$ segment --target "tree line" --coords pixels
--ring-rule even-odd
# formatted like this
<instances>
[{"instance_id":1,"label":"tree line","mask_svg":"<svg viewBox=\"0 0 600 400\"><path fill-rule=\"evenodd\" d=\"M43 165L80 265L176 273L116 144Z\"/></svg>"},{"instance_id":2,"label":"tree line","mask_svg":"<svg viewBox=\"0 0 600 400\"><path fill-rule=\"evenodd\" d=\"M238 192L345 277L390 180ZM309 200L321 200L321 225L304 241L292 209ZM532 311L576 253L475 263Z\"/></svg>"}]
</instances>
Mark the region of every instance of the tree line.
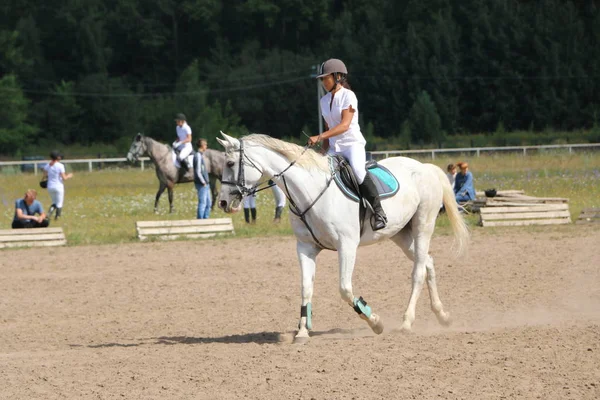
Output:
<instances>
[{"instance_id":1,"label":"tree line","mask_svg":"<svg viewBox=\"0 0 600 400\"><path fill-rule=\"evenodd\" d=\"M173 114L185 112L196 137L207 137L212 145L220 129L237 135L255 131L276 137L303 141L301 132L312 133L318 131L316 65L331 57L343 59L349 69L349 82L358 95L362 128L371 143L385 143L403 138L404 142L452 146L453 138L470 133L589 129L595 126L600 115L600 18L598 0L370 0L86 0L5 0L0 6L0 154L10 155L34 143L90 146L101 142L126 147L137 131L164 141L174 140Z\"/></svg>"}]
</instances>

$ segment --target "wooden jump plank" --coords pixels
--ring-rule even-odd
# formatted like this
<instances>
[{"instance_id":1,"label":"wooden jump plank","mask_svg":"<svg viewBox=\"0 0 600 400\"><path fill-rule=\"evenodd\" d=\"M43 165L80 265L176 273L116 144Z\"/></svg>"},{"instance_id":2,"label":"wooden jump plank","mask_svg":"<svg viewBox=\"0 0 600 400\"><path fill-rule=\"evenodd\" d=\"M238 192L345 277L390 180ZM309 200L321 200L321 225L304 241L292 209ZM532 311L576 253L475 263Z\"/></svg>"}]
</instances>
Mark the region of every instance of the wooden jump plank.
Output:
<instances>
[{"instance_id":1,"label":"wooden jump plank","mask_svg":"<svg viewBox=\"0 0 600 400\"><path fill-rule=\"evenodd\" d=\"M4 236L0 237L0 242L16 242L21 241L25 242L30 241L35 241L58 240L64 240L65 238L64 234L60 233L60 234L56 233L52 234L28 235Z\"/></svg>"},{"instance_id":2,"label":"wooden jump plank","mask_svg":"<svg viewBox=\"0 0 600 400\"><path fill-rule=\"evenodd\" d=\"M196 227L174 227L152 228L144 228L138 229L139 235L155 235L184 234L222 232L232 231L234 229L232 224L227 225L223 225L211 226L204 229L200 230Z\"/></svg>"},{"instance_id":3,"label":"wooden jump plank","mask_svg":"<svg viewBox=\"0 0 600 400\"><path fill-rule=\"evenodd\" d=\"M209 238L217 236L217 233L206 233L202 234L195 234L175 235L177 234L169 235L153 235L149 236L141 235L139 237L140 240L146 240L152 238L163 240L173 240L185 238L191 239L202 238Z\"/></svg>"},{"instance_id":4,"label":"wooden jump plank","mask_svg":"<svg viewBox=\"0 0 600 400\"><path fill-rule=\"evenodd\" d=\"M600 223L600 208L584 208L586 209L582 209L581 213L576 221L576 223L580 224L591 223Z\"/></svg>"},{"instance_id":5,"label":"wooden jump plank","mask_svg":"<svg viewBox=\"0 0 600 400\"><path fill-rule=\"evenodd\" d=\"M480 211L483 214L511 213L530 212L538 212L557 211L568 210L569 208L568 204L545 204L541 205L521 206L516 206L504 207L500 206L486 207L482 207Z\"/></svg>"},{"instance_id":6,"label":"wooden jump plank","mask_svg":"<svg viewBox=\"0 0 600 400\"><path fill-rule=\"evenodd\" d=\"M570 219L544 219L540 220L534 220L512 221L482 221L483 227L511 226L543 225L566 224L571 223Z\"/></svg>"},{"instance_id":7,"label":"wooden jump plank","mask_svg":"<svg viewBox=\"0 0 600 400\"><path fill-rule=\"evenodd\" d=\"M482 220L486 221L495 220L508 220L531 219L539 219L562 218L570 218L570 214L569 211L557 211L553 212L545 212L537 213L533 212L515 213L510 213L488 214L482 215Z\"/></svg>"},{"instance_id":8,"label":"wooden jump plank","mask_svg":"<svg viewBox=\"0 0 600 400\"><path fill-rule=\"evenodd\" d=\"M231 218L217 218L213 219L207 219L185 220L161 221L140 221L136 222L136 226L141 227L154 227L177 226L203 226L212 225L227 224L231 224L232 222Z\"/></svg>"},{"instance_id":9,"label":"wooden jump plank","mask_svg":"<svg viewBox=\"0 0 600 400\"><path fill-rule=\"evenodd\" d=\"M145 240L152 238L171 240L181 238L206 238L229 233L235 233L233 224L231 218L217 218L213 219L191 220L163 221L140 221L136 222L136 228L139 240Z\"/></svg>"},{"instance_id":10,"label":"wooden jump plank","mask_svg":"<svg viewBox=\"0 0 600 400\"><path fill-rule=\"evenodd\" d=\"M31 247L38 247L59 246L66 245L67 241L62 228L30 228L26 229L20 229L0 230L0 248Z\"/></svg>"},{"instance_id":11,"label":"wooden jump plank","mask_svg":"<svg viewBox=\"0 0 600 400\"><path fill-rule=\"evenodd\" d=\"M0 249L4 248L27 247L39 247L62 246L68 243L64 238L63 240L43 241L16 242L0 242Z\"/></svg>"},{"instance_id":12,"label":"wooden jump plank","mask_svg":"<svg viewBox=\"0 0 600 400\"><path fill-rule=\"evenodd\" d=\"M510 197L495 197L491 199L496 202L516 202L520 201L532 203L568 203L568 198L545 198L526 196L512 196Z\"/></svg>"},{"instance_id":13,"label":"wooden jump plank","mask_svg":"<svg viewBox=\"0 0 600 400\"><path fill-rule=\"evenodd\" d=\"M0 238L3 236L29 235L30 234L38 234L42 232L46 234L47 233L63 233L62 228L28 228L26 229L8 229L0 230Z\"/></svg>"}]
</instances>

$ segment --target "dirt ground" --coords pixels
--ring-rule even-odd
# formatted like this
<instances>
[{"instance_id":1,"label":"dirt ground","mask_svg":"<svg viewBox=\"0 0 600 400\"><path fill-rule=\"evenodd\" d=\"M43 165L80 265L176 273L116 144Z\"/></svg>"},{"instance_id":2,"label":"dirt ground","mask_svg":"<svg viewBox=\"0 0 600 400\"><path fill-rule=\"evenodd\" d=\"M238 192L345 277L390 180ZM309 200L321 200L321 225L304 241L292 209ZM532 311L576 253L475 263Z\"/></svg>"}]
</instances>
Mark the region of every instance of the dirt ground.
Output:
<instances>
[{"instance_id":1,"label":"dirt ground","mask_svg":"<svg viewBox=\"0 0 600 400\"><path fill-rule=\"evenodd\" d=\"M428 292L424 290L418 305L413 334L397 332L409 296L411 264L390 241L359 249L354 278L355 295L362 295L385 322L385 332L377 337L339 297L336 253L324 252L319 256L315 288L313 337L306 346L289 344L300 314L300 279L293 238L239 239L0 251L0 399L502 399L599 399L600 391L600 228L574 226L493 232L475 229L469 255L463 259L452 258L447 236L435 236L431 250L436 262L440 296L454 320L450 329L439 326L429 307Z\"/></svg>"}]
</instances>

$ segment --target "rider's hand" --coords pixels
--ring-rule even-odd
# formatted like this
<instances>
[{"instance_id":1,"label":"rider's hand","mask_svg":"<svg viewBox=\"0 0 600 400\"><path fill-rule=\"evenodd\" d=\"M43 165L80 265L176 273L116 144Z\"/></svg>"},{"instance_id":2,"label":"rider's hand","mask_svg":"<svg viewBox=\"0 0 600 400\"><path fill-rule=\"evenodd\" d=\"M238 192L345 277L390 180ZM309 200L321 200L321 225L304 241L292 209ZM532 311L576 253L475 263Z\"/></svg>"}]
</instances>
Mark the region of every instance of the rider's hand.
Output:
<instances>
[{"instance_id":1,"label":"rider's hand","mask_svg":"<svg viewBox=\"0 0 600 400\"><path fill-rule=\"evenodd\" d=\"M311 147L318 143L320 141L321 137L320 135L316 135L318 136L313 136L309 137L308 141L307 142L308 146Z\"/></svg>"}]
</instances>

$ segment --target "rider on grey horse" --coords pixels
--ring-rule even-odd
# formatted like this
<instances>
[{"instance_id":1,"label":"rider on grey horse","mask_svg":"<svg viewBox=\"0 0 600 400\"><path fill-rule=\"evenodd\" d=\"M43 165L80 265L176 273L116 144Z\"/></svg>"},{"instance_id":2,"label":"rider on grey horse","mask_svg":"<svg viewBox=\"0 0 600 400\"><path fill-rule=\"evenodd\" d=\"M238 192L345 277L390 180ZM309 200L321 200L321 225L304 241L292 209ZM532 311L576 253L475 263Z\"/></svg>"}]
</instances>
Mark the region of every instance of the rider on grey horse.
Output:
<instances>
[{"instance_id":1,"label":"rider on grey horse","mask_svg":"<svg viewBox=\"0 0 600 400\"><path fill-rule=\"evenodd\" d=\"M177 154L177 158L182 168L186 171L189 167L186 160L193 150L192 143L192 131L189 125L187 124L185 115L182 113L180 113L175 116L177 139L173 144L173 148Z\"/></svg>"}]
</instances>

